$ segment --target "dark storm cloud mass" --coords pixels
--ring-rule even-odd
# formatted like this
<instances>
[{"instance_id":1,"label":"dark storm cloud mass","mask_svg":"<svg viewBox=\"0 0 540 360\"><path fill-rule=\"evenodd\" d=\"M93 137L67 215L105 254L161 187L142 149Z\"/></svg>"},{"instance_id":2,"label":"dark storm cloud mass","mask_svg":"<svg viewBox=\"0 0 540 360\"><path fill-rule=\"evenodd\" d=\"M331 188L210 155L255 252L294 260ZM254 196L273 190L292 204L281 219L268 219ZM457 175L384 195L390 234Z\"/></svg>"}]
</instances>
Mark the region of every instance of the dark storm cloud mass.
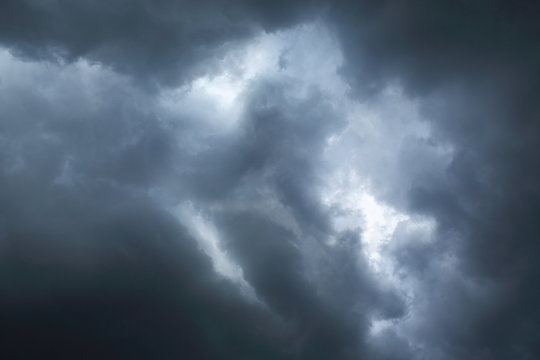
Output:
<instances>
[{"instance_id":1,"label":"dark storm cloud mass","mask_svg":"<svg viewBox=\"0 0 540 360\"><path fill-rule=\"evenodd\" d=\"M235 288L214 276L211 265L187 233L170 214L158 208L141 190L153 182L148 174L163 173L162 167L171 151L169 137L150 122L134 103L136 96L120 93L123 84L112 85L107 79L97 79L102 86L96 100L78 89L79 82L63 81L45 76L44 84L31 76L27 84L20 78L21 92L8 86L2 89L2 133L2 238L1 313L2 333L1 350L6 358L171 358L184 357L209 359L235 357L280 358L279 333L271 329L283 326L260 310L241 298ZM44 94L49 81L66 92L60 96L67 101L61 106L51 105ZM105 91L110 84L116 95ZM81 107L88 110L83 113L77 111Z\"/></svg>"},{"instance_id":2,"label":"dark storm cloud mass","mask_svg":"<svg viewBox=\"0 0 540 360\"><path fill-rule=\"evenodd\" d=\"M533 284L539 276L538 259L538 223L536 219L539 213L538 172L540 157L537 147L539 133L538 124L538 46L536 40L540 31L537 20L540 9L535 3L522 1L502 2L432 2L424 1L400 2L394 1L372 5L347 3L344 11L336 5L338 25L347 61L344 71L360 89L375 89L388 80L399 80L411 94L425 98L425 115L434 122L436 132L453 144L455 153L444 182L425 183L425 179L418 179L419 186L413 187L409 195L412 210L436 216L440 227L440 236L448 238L446 246L457 247L459 264L464 276L477 285L477 290L468 289L458 282L438 289L426 317L433 322L425 325L432 333L422 335L441 349L442 353L433 357L504 359L537 357L540 346L538 292ZM413 248L399 253L402 259L419 250ZM416 253L411 266L425 261ZM424 282L436 284L439 278L430 279L427 274ZM446 318L436 315L442 311L452 314Z\"/></svg>"},{"instance_id":3,"label":"dark storm cloud mass","mask_svg":"<svg viewBox=\"0 0 540 360\"><path fill-rule=\"evenodd\" d=\"M330 104L325 104L316 90L304 99L287 98L283 88L291 84L262 80L251 88L240 132L201 151L185 154L184 133L194 135L197 124L179 118L175 124L158 122L158 99L132 87L128 80L98 66L20 63L5 53L4 64L11 72L2 82L2 190L2 352L14 358L40 357L117 358L253 358L258 359L301 358L349 358L368 351L363 341L369 316L396 317L403 312L401 301L390 291L378 288L374 280L357 265L352 251L328 250L322 243L322 234L331 232L324 212L310 194L317 183L314 167L321 155L321 144L328 134L344 125L338 120L328 121L335 115ZM302 239L265 214L237 213L226 209L211 216L219 222L228 250L234 255L263 305L244 298L236 287L216 274L207 256L201 252L191 234L158 202L149 195L158 186L171 203L183 200L217 203L239 196L257 199L258 187L267 187L290 211L310 240ZM319 254L317 273L308 277L306 264L297 246L309 247ZM342 246L355 246L357 236L337 233Z\"/></svg>"},{"instance_id":4,"label":"dark storm cloud mass","mask_svg":"<svg viewBox=\"0 0 540 360\"><path fill-rule=\"evenodd\" d=\"M81 57L104 63L121 72L133 75L144 84L154 86L165 86L179 82L190 76L189 69L195 65L207 69L211 64L204 64L212 57L220 54L229 41L246 39L262 28L269 30L291 25L310 14L302 14L300 3L263 1L253 4L235 1L225 3L218 1L130 1L116 0L105 3L94 1L81 1L77 2L49 0L40 2L28 1L7 1L2 4L1 24L2 42L24 57L54 59L59 57L71 60Z\"/></svg>"},{"instance_id":5,"label":"dark storm cloud mass","mask_svg":"<svg viewBox=\"0 0 540 360\"><path fill-rule=\"evenodd\" d=\"M433 322L425 326L439 334L428 340L438 345L448 358L487 358L491 359L536 358L540 347L538 292L533 284L539 276L538 255L539 174L540 156L537 146L539 136L538 119L538 46L536 40L540 31L537 20L540 8L532 2L431 2L425 1L401 2L394 1L371 6L347 4L345 11L335 6L340 22L336 27L340 33L347 59L344 72L358 82L360 88L376 88L386 81L398 79L411 94L426 97L424 113L435 125L435 131L455 145L455 154L444 182L425 183L424 179L417 179L423 185L414 187L410 193L411 209L435 216L440 226L441 237L447 237L451 247L458 247L458 260L464 276L476 283L478 290L471 290L459 283L440 288L426 317ZM447 318L436 315L443 307L452 315ZM422 256L415 255L416 261L422 263ZM436 297L446 298L445 303L440 303Z\"/></svg>"},{"instance_id":6,"label":"dark storm cloud mass","mask_svg":"<svg viewBox=\"0 0 540 360\"><path fill-rule=\"evenodd\" d=\"M51 1L4 1L0 6L0 44L25 63L4 54L0 76L0 258L1 352L12 358L112 358L387 359L534 359L540 354L540 292L535 285L540 274L539 217L540 211L538 129L539 46L538 5L523 1L393 1L279 2L83 1ZM393 290L379 284L365 261L354 256L360 245L359 233L333 229L329 210L317 196L324 170L319 169L327 138L348 126L337 108L316 88L303 97L289 96L295 82L284 78L255 80L246 88L239 129L230 135L207 137L197 135L203 126L186 118L171 122L160 112L158 89L180 85L203 73L212 73L227 49L248 41L262 30L276 31L310 20L318 20L333 30L345 57L341 71L356 98L369 102L389 83L399 83L408 95L420 100L423 117L430 123L434 137L453 146L452 161L442 176L429 176L436 162L413 146L399 158L412 163L410 157L423 156L417 165L403 167L409 213L433 217L438 224L435 242L414 242L415 233L398 226L385 253L396 262L396 276L418 282L413 306ZM260 303L244 297L235 285L217 275L191 233L164 207L184 201L210 208L207 217L216 224L226 252L238 263ZM368 327L372 318L389 320L414 318L405 335L389 328L372 340ZM260 206L237 210L237 203L262 204L271 199L296 225L290 229ZM330 236L337 242L333 247L325 243ZM387 181L397 189L401 179ZM152 196L157 190L164 202Z\"/></svg>"}]
</instances>

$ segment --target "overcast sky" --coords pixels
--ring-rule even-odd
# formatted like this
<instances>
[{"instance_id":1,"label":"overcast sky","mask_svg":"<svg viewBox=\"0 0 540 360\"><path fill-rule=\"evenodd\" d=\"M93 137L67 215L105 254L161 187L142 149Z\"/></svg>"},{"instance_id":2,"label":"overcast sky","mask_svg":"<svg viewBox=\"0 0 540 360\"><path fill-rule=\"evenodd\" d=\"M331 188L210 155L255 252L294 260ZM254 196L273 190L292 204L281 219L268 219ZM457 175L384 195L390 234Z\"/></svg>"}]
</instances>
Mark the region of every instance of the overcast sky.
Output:
<instances>
[{"instance_id":1,"label":"overcast sky","mask_svg":"<svg viewBox=\"0 0 540 360\"><path fill-rule=\"evenodd\" d=\"M539 359L540 351L540 6L531 1L485 0L472 1L394 0L325 1L313 0L218 1L132 0L1 0L0 5L0 359L377 360L473 360Z\"/></svg>"}]
</instances>

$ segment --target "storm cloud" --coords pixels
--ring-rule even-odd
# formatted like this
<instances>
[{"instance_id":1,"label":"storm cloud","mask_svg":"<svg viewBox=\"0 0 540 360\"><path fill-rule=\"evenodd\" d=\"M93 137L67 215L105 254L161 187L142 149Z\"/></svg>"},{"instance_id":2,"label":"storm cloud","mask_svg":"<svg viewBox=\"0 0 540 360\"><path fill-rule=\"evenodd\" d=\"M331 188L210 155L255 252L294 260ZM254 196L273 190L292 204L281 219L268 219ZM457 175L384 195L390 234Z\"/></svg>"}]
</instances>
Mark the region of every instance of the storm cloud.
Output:
<instances>
[{"instance_id":1,"label":"storm cloud","mask_svg":"<svg viewBox=\"0 0 540 360\"><path fill-rule=\"evenodd\" d=\"M540 163L537 95L539 88L539 6L526 1L260 1L108 1L7 1L0 5L0 349L3 358L262 359L536 359L540 353L539 265Z\"/></svg>"}]
</instances>

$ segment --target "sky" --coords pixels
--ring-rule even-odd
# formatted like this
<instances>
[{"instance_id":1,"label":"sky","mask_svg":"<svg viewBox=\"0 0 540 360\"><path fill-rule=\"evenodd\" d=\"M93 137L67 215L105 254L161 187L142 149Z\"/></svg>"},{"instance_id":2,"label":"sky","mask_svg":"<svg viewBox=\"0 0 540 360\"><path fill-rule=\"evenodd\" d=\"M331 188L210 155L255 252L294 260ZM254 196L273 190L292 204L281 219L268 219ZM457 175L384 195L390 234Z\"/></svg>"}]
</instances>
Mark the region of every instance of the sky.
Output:
<instances>
[{"instance_id":1,"label":"sky","mask_svg":"<svg viewBox=\"0 0 540 360\"><path fill-rule=\"evenodd\" d=\"M144 0L3 0L0 4L0 355L1 359L392 360L475 360L538 359L540 355L540 118L540 21L540 6L533 1L329 0L218 1Z\"/></svg>"}]
</instances>

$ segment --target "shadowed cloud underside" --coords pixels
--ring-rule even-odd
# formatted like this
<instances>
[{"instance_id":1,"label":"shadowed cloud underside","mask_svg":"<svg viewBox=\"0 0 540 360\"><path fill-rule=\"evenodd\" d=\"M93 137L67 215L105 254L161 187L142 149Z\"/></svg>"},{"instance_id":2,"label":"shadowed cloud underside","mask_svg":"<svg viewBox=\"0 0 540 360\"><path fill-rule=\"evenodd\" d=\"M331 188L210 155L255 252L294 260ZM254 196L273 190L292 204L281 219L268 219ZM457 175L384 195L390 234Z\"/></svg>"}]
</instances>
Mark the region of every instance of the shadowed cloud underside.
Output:
<instances>
[{"instance_id":1,"label":"shadowed cloud underside","mask_svg":"<svg viewBox=\"0 0 540 360\"><path fill-rule=\"evenodd\" d=\"M466 359L537 359L540 353L540 292L535 285L540 273L539 225L540 203L539 101L539 5L525 1L276 1L123 1L5 0L0 5L0 357L8 359L333 359Z\"/></svg>"}]
</instances>

